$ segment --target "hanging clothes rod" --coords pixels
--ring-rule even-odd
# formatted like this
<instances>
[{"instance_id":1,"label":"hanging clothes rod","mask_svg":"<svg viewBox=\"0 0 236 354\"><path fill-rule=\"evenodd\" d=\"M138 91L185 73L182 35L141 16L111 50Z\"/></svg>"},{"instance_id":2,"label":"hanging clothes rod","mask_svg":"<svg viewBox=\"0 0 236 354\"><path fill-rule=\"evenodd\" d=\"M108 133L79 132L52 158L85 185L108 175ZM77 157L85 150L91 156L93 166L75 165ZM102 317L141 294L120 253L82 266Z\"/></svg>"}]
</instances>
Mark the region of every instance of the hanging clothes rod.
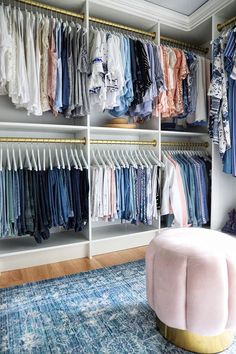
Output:
<instances>
[{"instance_id":1,"label":"hanging clothes rod","mask_svg":"<svg viewBox=\"0 0 236 354\"><path fill-rule=\"evenodd\" d=\"M109 144L109 145L113 144L118 145L132 145L153 146L155 147L157 145L157 141L155 140L146 141L130 140L108 140L92 139L90 140L91 144Z\"/></svg>"},{"instance_id":2,"label":"hanging clothes rod","mask_svg":"<svg viewBox=\"0 0 236 354\"><path fill-rule=\"evenodd\" d=\"M155 40L156 34L155 32L150 32L144 31L140 29L135 28L123 25L113 22L105 20L90 16L89 19L90 21L101 24L117 28L135 33L150 37ZM44 4L31 0L17 0L18 2L32 6L55 12L69 16L78 18L84 20L85 16L84 14L81 14L66 10L56 7Z\"/></svg>"},{"instance_id":3,"label":"hanging clothes rod","mask_svg":"<svg viewBox=\"0 0 236 354\"><path fill-rule=\"evenodd\" d=\"M219 32L224 28L233 23L236 22L236 16L233 17L221 24L219 24L217 25L217 29Z\"/></svg>"},{"instance_id":4,"label":"hanging clothes rod","mask_svg":"<svg viewBox=\"0 0 236 354\"><path fill-rule=\"evenodd\" d=\"M17 0L17 2L32 6L50 11L59 13L64 15L78 18L84 20L84 14L77 13L59 8L54 6L47 5L39 2L28 0Z\"/></svg>"},{"instance_id":5,"label":"hanging clothes rod","mask_svg":"<svg viewBox=\"0 0 236 354\"><path fill-rule=\"evenodd\" d=\"M175 142L171 141L173 142L161 142L162 147L163 146L176 147L183 147L181 148L188 147L188 148L191 147L202 147L207 148L209 147L209 143L207 142L200 142L202 143L196 142Z\"/></svg>"},{"instance_id":6,"label":"hanging clothes rod","mask_svg":"<svg viewBox=\"0 0 236 354\"><path fill-rule=\"evenodd\" d=\"M0 143L53 143L58 144L56 143L75 144L86 144L86 138L79 139L63 138L36 138L14 137L0 137ZM132 145L153 146L157 146L157 140L149 140L145 141L133 140L121 140L91 139L90 142L91 144L126 145ZM209 147L209 142L185 142L173 141L171 142L161 142L162 147L163 146L189 147L205 147L205 148Z\"/></svg>"},{"instance_id":7,"label":"hanging clothes rod","mask_svg":"<svg viewBox=\"0 0 236 354\"><path fill-rule=\"evenodd\" d=\"M185 42L184 42L167 37L163 36L160 36L160 40L166 42L173 44L180 45L186 48L196 50L205 54L208 53L208 48L204 48Z\"/></svg>"},{"instance_id":8,"label":"hanging clothes rod","mask_svg":"<svg viewBox=\"0 0 236 354\"><path fill-rule=\"evenodd\" d=\"M0 137L0 143L43 143L47 143L72 144L86 144L86 138L79 139L63 138L34 138L16 137Z\"/></svg>"}]
</instances>

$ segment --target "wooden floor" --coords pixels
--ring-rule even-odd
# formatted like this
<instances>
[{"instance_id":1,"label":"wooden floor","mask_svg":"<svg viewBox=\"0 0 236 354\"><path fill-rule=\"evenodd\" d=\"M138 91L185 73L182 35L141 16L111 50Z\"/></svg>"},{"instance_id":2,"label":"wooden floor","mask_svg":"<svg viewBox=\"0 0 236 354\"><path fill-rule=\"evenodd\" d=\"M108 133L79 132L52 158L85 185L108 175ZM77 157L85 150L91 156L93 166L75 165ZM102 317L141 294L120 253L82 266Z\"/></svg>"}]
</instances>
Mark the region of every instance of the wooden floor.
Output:
<instances>
[{"instance_id":1,"label":"wooden floor","mask_svg":"<svg viewBox=\"0 0 236 354\"><path fill-rule=\"evenodd\" d=\"M141 259L143 259L145 256L146 247L141 247L122 251L110 253L102 255L96 256L91 259L86 258L67 261L51 264L39 266L17 270L5 272L1 273L0 278L0 288L3 288L41 280L46 279L54 278L62 276L105 267L124 263Z\"/></svg>"}]
</instances>

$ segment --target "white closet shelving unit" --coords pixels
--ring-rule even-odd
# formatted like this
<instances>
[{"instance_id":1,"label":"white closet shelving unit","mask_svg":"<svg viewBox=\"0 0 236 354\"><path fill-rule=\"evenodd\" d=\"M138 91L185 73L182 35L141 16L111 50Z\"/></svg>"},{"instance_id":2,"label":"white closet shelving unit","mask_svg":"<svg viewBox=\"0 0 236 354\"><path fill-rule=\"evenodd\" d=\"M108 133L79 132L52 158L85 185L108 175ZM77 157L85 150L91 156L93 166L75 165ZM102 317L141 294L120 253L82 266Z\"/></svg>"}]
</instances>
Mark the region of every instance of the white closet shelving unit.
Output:
<instances>
[{"instance_id":1,"label":"white closet shelving unit","mask_svg":"<svg viewBox=\"0 0 236 354\"><path fill-rule=\"evenodd\" d=\"M3 271L83 257L91 257L95 255L123 249L147 245L160 229L160 219L152 226L139 225L135 226L127 222L123 224L119 222L110 223L100 222L94 222L90 220L83 232L64 231L52 233L50 239L45 241L40 245L36 244L34 238L29 236L10 238L0 240L0 272ZM160 156L162 141L173 141L177 140L199 142L209 141L207 131L187 131L183 132L175 131L161 131L161 119L154 119L142 125L137 129L126 130L102 127L109 115L93 112L88 116L75 120L68 120L60 116L56 118L50 113L45 113L42 117L28 116L23 110L17 110L6 96L0 96L0 136L37 137L79 138L86 137L87 144L84 148L90 166L91 160L91 149L95 148L90 143L90 139L147 140L157 140L156 151ZM218 228L218 212L214 206L220 206L220 195L218 198L218 189L227 186L225 193L229 194L226 208L233 206L234 198L228 188L229 183L233 189L234 180L229 177L225 179L225 175L220 175L221 167L217 152L213 148L213 165L212 198L213 203L212 214L212 228ZM96 1L90 1L90 10L88 0L80 3L80 7L76 11L85 13L85 20L83 25L87 27L89 36L89 13L93 15L97 8ZM149 18L143 14L139 16L130 14L124 18L126 24L134 25L138 18L139 27L147 28ZM156 31L156 43L160 44L160 35L165 33L165 26L162 34L162 25L156 14L156 25L152 30ZM220 18L224 18L222 14L215 14L212 18L212 29ZM109 20L109 7L106 0L104 6L104 14ZM56 6L69 9L69 5L59 1ZM122 16L117 13L117 22L123 23ZM101 16L103 8L101 2L97 16ZM110 19L114 21L114 9L110 10ZM188 32L178 30L184 39ZM172 28L172 37L175 38L176 29ZM101 146L95 146L102 149L107 147ZM54 4L48 0L49 5ZM217 34L213 31L213 37Z\"/></svg>"}]
</instances>

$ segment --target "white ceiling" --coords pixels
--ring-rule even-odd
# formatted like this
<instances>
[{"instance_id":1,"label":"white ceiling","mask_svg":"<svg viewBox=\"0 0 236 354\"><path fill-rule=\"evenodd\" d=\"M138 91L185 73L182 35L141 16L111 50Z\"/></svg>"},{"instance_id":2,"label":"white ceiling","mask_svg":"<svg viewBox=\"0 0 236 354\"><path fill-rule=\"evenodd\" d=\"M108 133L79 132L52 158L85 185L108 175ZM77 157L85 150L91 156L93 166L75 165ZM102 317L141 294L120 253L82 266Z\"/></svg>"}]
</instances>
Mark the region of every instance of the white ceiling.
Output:
<instances>
[{"instance_id":1,"label":"white ceiling","mask_svg":"<svg viewBox=\"0 0 236 354\"><path fill-rule=\"evenodd\" d=\"M191 0L193 1L187 0L144 0L146 1L163 7L177 12L188 16L195 12L195 11L208 1L209 0Z\"/></svg>"}]
</instances>

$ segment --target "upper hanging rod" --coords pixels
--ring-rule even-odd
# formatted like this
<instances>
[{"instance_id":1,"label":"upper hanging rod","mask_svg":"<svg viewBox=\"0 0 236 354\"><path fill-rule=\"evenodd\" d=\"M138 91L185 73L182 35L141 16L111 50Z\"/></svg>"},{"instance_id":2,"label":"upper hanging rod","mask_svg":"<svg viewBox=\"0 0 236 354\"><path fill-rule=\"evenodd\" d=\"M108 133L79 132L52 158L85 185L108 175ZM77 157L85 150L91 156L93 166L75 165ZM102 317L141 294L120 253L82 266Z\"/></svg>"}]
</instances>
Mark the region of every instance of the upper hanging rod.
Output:
<instances>
[{"instance_id":1,"label":"upper hanging rod","mask_svg":"<svg viewBox=\"0 0 236 354\"><path fill-rule=\"evenodd\" d=\"M90 16L89 15L89 20L93 22L105 25L124 30L150 37L155 40L156 34L155 32L149 32L139 29L132 27L119 24L114 22L101 19L96 17ZM66 10L56 7L44 4L31 0L17 0L18 2L30 5L36 7L44 9L55 12L69 16L79 18L83 20L85 18L84 14L81 14ZM160 36L160 40L179 45L184 46L190 49L194 49L204 53L208 53L208 48L202 48L198 46L196 46L186 42L184 42L167 37L163 36Z\"/></svg>"},{"instance_id":2,"label":"upper hanging rod","mask_svg":"<svg viewBox=\"0 0 236 354\"><path fill-rule=\"evenodd\" d=\"M124 30L147 36L152 38L153 40L156 36L156 32L149 32L145 31L135 28L123 25L109 21L101 19L94 17L89 17L89 20L93 22L110 26ZM18 2L30 5L36 7L63 14L68 16L80 18L80 19L84 20L85 17L84 14L81 14L69 11L56 7L44 4L31 0L17 0Z\"/></svg>"},{"instance_id":3,"label":"upper hanging rod","mask_svg":"<svg viewBox=\"0 0 236 354\"><path fill-rule=\"evenodd\" d=\"M236 22L236 16L235 16L230 19L221 24L218 24L217 26L217 30L220 31L227 26L234 22Z\"/></svg>"},{"instance_id":4,"label":"upper hanging rod","mask_svg":"<svg viewBox=\"0 0 236 354\"><path fill-rule=\"evenodd\" d=\"M208 48L204 48L185 42L184 42L167 37L163 36L160 36L160 40L163 41L171 43L178 45L180 45L190 49L196 50L205 54L208 53Z\"/></svg>"},{"instance_id":5,"label":"upper hanging rod","mask_svg":"<svg viewBox=\"0 0 236 354\"><path fill-rule=\"evenodd\" d=\"M157 141L155 140L146 141L130 140L110 140L92 139L90 140L91 144L108 144L125 145L147 145L153 146L155 147L157 145Z\"/></svg>"},{"instance_id":6,"label":"upper hanging rod","mask_svg":"<svg viewBox=\"0 0 236 354\"><path fill-rule=\"evenodd\" d=\"M9 142L18 143L58 143L79 144L86 144L86 138L79 139L63 138L35 138L15 137L0 137L0 143L2 142L11 143Z\"/></svg>"},{"instance_id":7,"label":"upper hanging rod","mask_svg":"<svg viewBox=\"0 0 236 354\"><path fill-rule=\"evenodd\" d=\"M84 14L77 13L59 8L54 6L47 5L42 3L30 0L17 0L18 2L32 6L40 8L54 12L55 12L66 15L67 16L75 17L80 19L84 20Z\"/></svg>"},{"instance_id":8,"label":"upper hanging rod","mask_svg":"<svg viewBox=\"0 0 236 354\"><path fill-rule=\"evenodd\" d=\"M209 143L207 142L176 142L177 141L173 142L174 141L170 142L168 142L164 141L166 142L161 142L161 145L164 146L168 146L172 147L171 146L181 147L185 148L183 147L202 147L207 148L209 147Z\"/></svg>"}]
</instances>

